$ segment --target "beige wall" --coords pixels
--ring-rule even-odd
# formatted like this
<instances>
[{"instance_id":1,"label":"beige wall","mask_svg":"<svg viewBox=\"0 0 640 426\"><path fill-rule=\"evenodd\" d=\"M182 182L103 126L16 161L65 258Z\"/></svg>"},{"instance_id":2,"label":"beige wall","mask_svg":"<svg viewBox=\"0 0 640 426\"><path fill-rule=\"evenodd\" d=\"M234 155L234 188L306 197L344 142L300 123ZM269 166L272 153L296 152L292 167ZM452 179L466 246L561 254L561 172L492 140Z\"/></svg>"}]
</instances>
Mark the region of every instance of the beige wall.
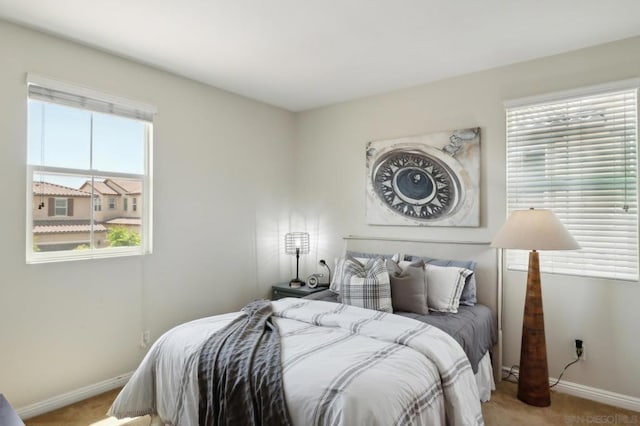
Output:
<instances>
[{"instance_id":1,"label":"beige wall","mask_svg":"<svg viewBox=\"0 0 640 426\"><path fill-rule=\"evenodd\" d=\"M103 222L110 219L117 217L123 217L124 215L122 209L122 197L117 195L99 195L101 202L101 210L95 212L94 219L98 222ZM109 207L109 198L116 198L116 208L112 210ZM136 213L140 215L140 211Z\"/></svg>"},{"instance_id":2,"label":"beige wall","mask_svg":"<svg viewBox=\"0 0 640 426\"><path fill-rule=\"evenodd\" d=\"M127 195L122 197L121 209L124 209L124 199L126 198L128 203L126 211L121 210L121 217L134 218L141 217L142 212L141 207L142 209L142 197L139 195ZM132 210L133 202L134 197L137 201L137 210L135 211Z\"/></svg>"},{"instance_id":3,"label":"beige wall","mask_svg":"<svg viewBox=\"0 0 640 426\"><path fill-rule=\"evenodd\" d=\"M305 260L305 267L311 267L320 257L330 258L342 252L343 244L339 237L350 234L432 239L490 241L505 219L505 120L503 104L505 100L640 76L640 37L615 43L449 79L434 83L297 114L298 181L296 199L299 210L296 221L322 238L317 251ZM481 226L477 228L433 228L366 226L365 221L365 146L367 141L475 126L481 127ZM557 377L565 364L571 360L573 339L582 337L586 344L587 360L571 367L563 378L569 381L640 398L640 364L638 360L640 341L637 336L640 313L636 303L640 298L640 283L542 275L550 375ZM518 364L525 283L525 273L506 272L504 287L504 365Z\"/></svg>"},{"instance_id":4,"label":"beige wall","mask_svg":"<svg viewBox=\"0 0 640 426\"><path fill-rule=\"evenodd\" d=\"M0 21L0 94L1 195L16 207L0 211L0 268L3 272L0 303L0 386L13 405L23 407L133 370L145 352L139 346L140 330L150 329L153 340L173 325L189 319L234 310L258 296L267 296L270 283L290 277L293 259L281 255L282 236L290 230L308 230L312 235L312 253L301 258L301 277L317 270L317 259L330 258L342 252L342 235L355 234L418 238L490 241L505 219L505 152L503 100L640 76L640 38L487 71L298 114L271 107L97 51ZM154 164L154 253L148 256L36 265L25 265L25 187L26 165L26 72L35 72L156 105ZM482 128L481 227L473 228L370 227L364 224L365 145L367 141L472 126ZM544 275L543 284L550 372L555 376L570 358L571 341L578 336L586 341L588 360L569 369L566 380L640 398L638 385L640 342L635 336L640 314L634 303L640 299L640 284ZM507 272L505 279L505 366L518 363L525 275Z\"/></svg>"},{"instance_id":5,"label":"beige wall","mask_svg":"<svg viewBox=\"0 0 640 426\"><path fill-rule=\"evenodd\" d=\"M90 197L56 197L46 196L44 197L45 207L38 209L41 198L39 195L34 195L32 203L33 207L32 214L33 219L40 220L44 220L53 219L62 221L67 220L90 220L91 202ZM73 198L73 216L48 216L48 210L49 206L48 202L49 198Z\"/></svg>"},{"instance_id":6,"label":"beige wall","mask_svg":"<svg viewBox=\"0 0 640 426\"><path fill-rule=\"evenodd\" d=\"M99 222L103 222L117 217L136 218L142 217L143 197L141 194L122 195L121 194L111 195L103 195L99 193L95 193L101 203L101 210L95 212L94 217L95 221ZM115 198L116 202L116 209L109 209L109 198ZM89 192L91 191L91 187L88 183L81 187L81 191ZM124 199L128 198L128 204L126 212L124 209ZM136 200L137 211L132 210L134 197Z\"/></svg>"},{"instance_id":7,"label":"beige wall","mask_svg":"<svg viewBox=\"0 0 640 426\"><path fill-rule=\"evenodd\" d=\"M0 21L0 171L0 194L13 208L0 210L0 271L0 389L17 409L133 371L145 352L139 345L141 330L149 329L153 340L171 326L195 318L234 310L257 297L267 295L271 284L289 275L290 263L280 261L279 234L288 230L291 181L287 169L293 161L294 116L288 112L82 46ZM26 95L25 74L29 71L154 105L158 108L154 131L154 250L152 255L32 265L25 265L26 189Z\"/></svg>"}]
</instances>

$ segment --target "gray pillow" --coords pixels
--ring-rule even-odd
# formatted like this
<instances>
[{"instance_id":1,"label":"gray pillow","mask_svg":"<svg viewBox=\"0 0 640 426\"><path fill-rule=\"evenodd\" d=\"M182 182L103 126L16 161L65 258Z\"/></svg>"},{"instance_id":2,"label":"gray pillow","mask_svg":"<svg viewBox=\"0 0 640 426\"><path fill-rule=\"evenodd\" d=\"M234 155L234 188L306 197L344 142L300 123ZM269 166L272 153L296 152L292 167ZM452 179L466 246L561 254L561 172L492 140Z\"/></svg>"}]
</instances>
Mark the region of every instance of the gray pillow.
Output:
<instances>
[{"instance_id":1,"label":"gray pillow","mask_svg":"<svg viewBox=\"0 0 640 426\"><path fill-rule=\"evenodd\" d=\"M425 264L430 264L438 266L451 266L465 268L475 272L466 278L465 284L460 297L460 305L474 306L477 302L476 293L476 289L477 285L475 275L476 262L471 260L469 261L449 260L445 259L438 259L427 257L422 257L409 255L405 255L404 260L407 261L417 261L421 260L425 262Z\"/></svg>"},{"instance_id":2,"label":"gray pillow","mask_svg":"<svg viewBox=\"0 0 640 426\"><path fill-rule=\"evenodd\" d=\"M403 270L393 261L387 259L386 264L390 279L392 306L394 311L410 312L425 315L429 314L427 302L427 291L425 269L425 265L423 261L411 264Z\"/></svg>"}]
</instances>

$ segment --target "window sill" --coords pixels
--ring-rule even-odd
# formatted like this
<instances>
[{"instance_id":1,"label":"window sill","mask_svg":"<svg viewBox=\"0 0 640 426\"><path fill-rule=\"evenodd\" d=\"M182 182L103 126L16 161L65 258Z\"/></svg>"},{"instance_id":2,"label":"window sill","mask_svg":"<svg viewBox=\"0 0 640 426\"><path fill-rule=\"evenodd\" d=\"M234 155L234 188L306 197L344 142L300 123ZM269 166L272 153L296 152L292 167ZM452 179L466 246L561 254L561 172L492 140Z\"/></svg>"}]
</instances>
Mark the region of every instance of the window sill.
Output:
<instances>
[{"instance_id":1,"label":"window sill","mask_svg":"<svg viewBox=\"0 0 640 426\"><path fill-rule=\"evenodd\" d=\"M129 247L107 248L77 251L73 250L64 252L52 252L44 253L40 252L32 253L27 253L26 264L32 264L51 263L95 259L134 256L139 256L152 253L150 250L145 250L141 247Z\"/></svg>"}]
</instances>

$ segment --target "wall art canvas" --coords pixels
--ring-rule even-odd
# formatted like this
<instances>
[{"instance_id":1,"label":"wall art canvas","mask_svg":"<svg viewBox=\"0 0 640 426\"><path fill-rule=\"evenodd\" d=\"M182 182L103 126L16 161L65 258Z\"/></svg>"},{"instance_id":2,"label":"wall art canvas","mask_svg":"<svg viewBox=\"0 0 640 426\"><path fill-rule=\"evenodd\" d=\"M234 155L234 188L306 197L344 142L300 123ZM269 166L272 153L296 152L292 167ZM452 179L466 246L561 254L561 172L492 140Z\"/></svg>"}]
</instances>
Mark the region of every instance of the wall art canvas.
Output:
<instances>
[{"instance_id":1,"label":"wall art canvas","mask_svg":"<svg viewBox=\"0 0 640 426\"><path fill-rule=\"evenodd\" d=\"M367 172L366 195L366 224L377 225L479 227L480 128L462 129L400 138L374 141L368 143L366 149L366 166Z\"/></svg>"}]
</instances>

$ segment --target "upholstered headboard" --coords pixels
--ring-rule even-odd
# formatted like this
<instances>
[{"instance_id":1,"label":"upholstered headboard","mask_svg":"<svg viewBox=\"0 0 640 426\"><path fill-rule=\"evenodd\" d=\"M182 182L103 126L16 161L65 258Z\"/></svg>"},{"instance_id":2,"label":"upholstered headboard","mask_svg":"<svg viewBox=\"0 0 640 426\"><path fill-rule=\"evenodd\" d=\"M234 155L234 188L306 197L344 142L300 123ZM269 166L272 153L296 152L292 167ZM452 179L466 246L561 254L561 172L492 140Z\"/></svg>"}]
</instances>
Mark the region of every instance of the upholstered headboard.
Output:
<instances>
[{"instance_id":1,"label":"upholstered headboard","mask_svg":"<svg viewBox=\"0 0 640 426\"><path fill-rule=\"evenodd\" d=\"M492 351L492 361L495 381L501 380L502 354L502 295L499 258L497 250L489 247L490 242L469 242L424 240L414 239L396 239L388 237L356 236L351 235L344 238L345 242L345 250L373 253L398 253L443 259L462 260L473 260L477 262L476 273L478 302L489 307L493 311L497 329L498 342Z\"/></svg>"}]
</instances>

